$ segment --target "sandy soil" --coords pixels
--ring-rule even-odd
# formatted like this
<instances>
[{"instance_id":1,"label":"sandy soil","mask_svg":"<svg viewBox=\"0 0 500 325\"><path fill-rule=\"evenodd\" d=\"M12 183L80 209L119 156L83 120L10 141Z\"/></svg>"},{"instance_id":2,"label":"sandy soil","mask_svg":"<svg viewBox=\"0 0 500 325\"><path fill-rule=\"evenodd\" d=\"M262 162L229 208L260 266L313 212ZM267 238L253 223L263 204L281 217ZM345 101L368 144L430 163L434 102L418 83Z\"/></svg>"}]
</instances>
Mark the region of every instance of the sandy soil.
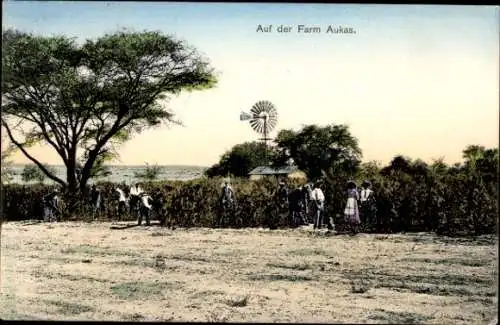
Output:
<instances>
[{"instance_id":1,"label":"sandy soil","mask_svg":"<svg viewBox=\"0 0 500 325\"><path fill-rule=\"evenodd\" d=\"M225 230L215 229L168 229L157 227L125 227L126 223L61 223L49 224L19 222L3 224L1 234L1 282L0 317L4 319L173 321L248 322L405 323L447 324L489 324L497 315L497 256L496 237L484 237L472 241L440 238L432 234L360 235L356 236L315 234L310 228L271 231L262 229Z\"/></svg>"}]
</instances>

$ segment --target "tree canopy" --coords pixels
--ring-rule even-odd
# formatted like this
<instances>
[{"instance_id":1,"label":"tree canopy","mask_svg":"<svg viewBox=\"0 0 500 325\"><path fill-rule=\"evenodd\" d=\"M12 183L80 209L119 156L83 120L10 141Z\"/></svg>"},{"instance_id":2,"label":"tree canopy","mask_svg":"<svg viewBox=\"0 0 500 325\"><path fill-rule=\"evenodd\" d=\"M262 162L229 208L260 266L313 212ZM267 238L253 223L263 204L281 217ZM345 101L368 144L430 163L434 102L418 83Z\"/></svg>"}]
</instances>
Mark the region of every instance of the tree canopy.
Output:
<instances>
[{"instance_id":1,"label":"tree canopy","mask_svg":"<svg viewBox=\"0 0 500 325\"><path fill-rule=\"evenodd\" d=\"M273 148L268 148L267 153L264 143L256 141L251 142L246 142L241 144L237 144L221 156L220 161L204 172L208 177L233 175L235 177L247 177L249 172L253 169L264 164L272 158L273 154Z\"/></svg>"},{"instance_id":2,"label":"tree canopy","mask_svg":"<svg viewBox=\"0 0 500 325\"><path fill-rule=\"evenodd\" d=\"M296 166L307 174L310 179L317 179L324 175L325 172L331 172L332 169L354 175L359 165L362 154L361 150L358 145L358 141L350 132L348 126L331 124L326 126L310 125L303 126L299 131L286 129L279 132L275 140L277 148L277 155L274 160L274 164L280 166L287 164L288 160L292 159Z\"/></svg>"},{"instance_id":3,"label":"tree canopy","mask_svg":"<svg viewBox=\"0 0 500 325\"><path fill-rule=\"evenodd\" d=\"M167 123L180 123L166 104L170 95L178 94L184 90L198 90L210 88L216 85L216 75L208 60L195 49L184 42L158 32L142 32L120 31L92 40L88 40L80 46L74 39L63 36L39 36L16 30L3 30L2 63L2 113L1 122L12 145L19 150L46 175L72 193L82 191L97 165L117 155L117 146L145 129ZM67 169L66 181L62 179L49 170L30 152L29 147L40 143L48 144L59 154ZM77 168L79 164L82 168L77 178Z\"/></svg>"},{"instance_id":4,"label":"tree canopy","mask_svg":"<svg viewBox=\"0 0 500 325\"><path fill-rule=\"evenodd\" d=\"M266 148L262 142L248 142L236 145L222 156L219 162L206 171L208 177L230 174L234 176L246 177L253 168L264 165L269 161L273 167L282 167L292 163L307 174L310 179L317 179L329 173L340 172L351 175L355 175L360 163L361 153L357 139L351 135L347 126L331 124L326 126L308 125L297 131L287 129L279 131L273 146L267 147L267 160L264 154Z\"/></svg>"}]
</instances>

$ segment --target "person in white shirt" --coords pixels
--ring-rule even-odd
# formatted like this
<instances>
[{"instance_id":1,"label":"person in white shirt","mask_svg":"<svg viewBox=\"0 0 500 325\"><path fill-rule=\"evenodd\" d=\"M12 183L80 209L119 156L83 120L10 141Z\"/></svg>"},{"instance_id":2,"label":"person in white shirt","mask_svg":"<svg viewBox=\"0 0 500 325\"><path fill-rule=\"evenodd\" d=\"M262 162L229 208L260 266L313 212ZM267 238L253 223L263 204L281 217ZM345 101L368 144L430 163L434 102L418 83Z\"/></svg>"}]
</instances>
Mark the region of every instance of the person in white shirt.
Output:
<instances>
[{"instance_id":1,"label":"person in white shirt","mask_svg":"<svg viewBox=\"0 0 500 325\"><path fill-rule=\"evenodd\" d=\"M139 216L138 225L141 225L143 217L145 217L146 221L146 225L149 226L150 224L150 219L152 210L152 206L150 202L152 200L151 196L147 194L143 191L140 195L140 201Z\"/></svg>"},{"instance_id":2,"label":"person in white shirt","mask_svg":"<svg viewBox=\"0 0 500 325\"><path fill-rule=\"evenodd\" d=\"M374 225L376 222L376 214L377 210L375 196L373 191L371 188L371 183L366 180L361 184L360 203L360 216L361 221L365 228L372 228L379 225Z\"/></svg>"},{"instance_id":3,"label":"person in white shirt","mask_svg":"<svg viewBox=\"0 0 500 325\"><path fill-rule=\"evenodd\" d=\"M314 188L311 194L311 199L314 204L313 207L315 208L314 229L318 228L318 229L322 228L323 224L325 196L323 192L320 187L322 185L318 182L314 183Z\"/></svg>"},{"instance_id":4,"label":"person in white shirt","mask_svg":"<svg viewBox=\"0 0 500 325\"><path fill-rule=\"evenodd\" d=\"M139 195L143 193L144 191L140 186L139 184L132 184L131 188L130 189L130 195Z\"/></svg>"},{"instance_id":5,"label":"person in white shirt","mask_svg":"<svg viewBox=\"0 0 500 325\"><path fill-rule=\"evenodd\" d=\"M115 190L118 194L118 201L117 208L118 220L121 220L121 216L126 212L128 201L123 190L117 187Z\"/></svg>"},{"instance_id":6,"label":"person in white shirt","mask_svg":"<svg viewBox=\"0 0 500 325\"><path fill-rule=\"evenodd\" d=\"M139 184L132 184L130 188L128 201L129 209L129 214L132 215L137 215L137 217L140 213L141 205L140 200L141 200L140 196L144 193L144 191L140 186Z\"/></svg>"}]
</instances>

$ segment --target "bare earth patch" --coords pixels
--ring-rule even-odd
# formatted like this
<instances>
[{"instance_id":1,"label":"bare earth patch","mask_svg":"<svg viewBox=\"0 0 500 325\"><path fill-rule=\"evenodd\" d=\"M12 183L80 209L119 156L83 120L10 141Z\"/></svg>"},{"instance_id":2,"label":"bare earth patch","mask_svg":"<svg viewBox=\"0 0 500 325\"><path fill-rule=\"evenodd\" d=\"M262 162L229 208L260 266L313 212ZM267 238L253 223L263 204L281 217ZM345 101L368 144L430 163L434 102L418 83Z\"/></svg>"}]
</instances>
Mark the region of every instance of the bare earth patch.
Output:
<instances>
[{"instance_id":1,"label":"bare earth patch","mask_svg":"<svg viewBox=\"0 0 500 325\"><path fill-rule=\"evenodd\" d=\"M440 238L432 234L333 236L313 234L310 229L282 230L246 229L238 230L216 229L182 229L170 230L157 227L117 227L109 223L60 223L52 224L13 222L3 224L1 232L1 282L0 315L2 319L170 321L235 322L286 322L436 324L489 324L497 315L497 237L484 237L474 240Z\"/></svg>"}]
</instances>

